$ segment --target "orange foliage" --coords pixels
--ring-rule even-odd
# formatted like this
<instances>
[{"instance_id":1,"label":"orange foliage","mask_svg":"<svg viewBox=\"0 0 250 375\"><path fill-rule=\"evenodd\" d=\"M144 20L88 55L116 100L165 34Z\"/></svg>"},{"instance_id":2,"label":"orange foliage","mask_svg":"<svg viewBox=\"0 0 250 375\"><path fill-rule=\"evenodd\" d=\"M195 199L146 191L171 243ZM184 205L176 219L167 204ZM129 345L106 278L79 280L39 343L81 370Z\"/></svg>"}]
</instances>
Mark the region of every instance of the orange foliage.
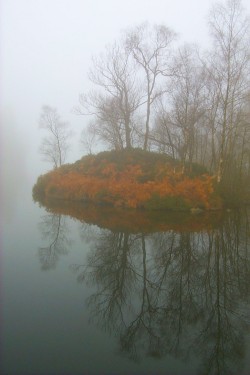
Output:
<instances>
[{"instance_id":1,"label":"orange foliage","mask_svg":"<svg viewBox=\"0 0 250 375\"><path fill-rule=\"evenodd\" d=\"M193 178L188 177L172 169L165 170L160 164L157 171L157 178L144 182L140 182L143 175L140 165L126 165L123 170L118 170L115 164L106 162L98 175L95 172L94 168L86 174L75 170L69 170L65 171L60 169L50 172L46 175L46 182L44 192L45 198L54 198L68 200L78 200L106 204L110 204L116 207L128 207L133 208L144 207L146 203L150 200L152 196L158 196L160 200L166 197L175 197L183 199L186 205L190 207L202 207L208 209L212 208L214 204L213 196L214 190L212 176L205 175Z\"/></svg>"}]
</instances>

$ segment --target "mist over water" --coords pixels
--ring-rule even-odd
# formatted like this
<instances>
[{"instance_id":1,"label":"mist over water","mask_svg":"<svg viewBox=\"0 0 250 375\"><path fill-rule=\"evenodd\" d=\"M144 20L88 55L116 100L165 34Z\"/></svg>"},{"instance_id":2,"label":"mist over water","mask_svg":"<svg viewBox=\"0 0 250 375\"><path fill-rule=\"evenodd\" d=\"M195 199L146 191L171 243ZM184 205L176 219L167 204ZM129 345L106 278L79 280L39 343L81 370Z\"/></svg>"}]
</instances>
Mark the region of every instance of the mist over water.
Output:
<instances>
[{"instance_id":1,"label":"mist over water","mask_svg":"<svg viewBox=\"0 0 250 375\"><path fill-rule=\"evenodd\" d=\"M110 208L96 208L67 203L63 205L56 203L45 208L20 196L16 202L12 220L5 219L2 260L4 267L2 276L2 313L3 321L1 373L30 374L38 373L45 374L88 374L128 374L192 374L211 368L211 373L218 373L247 374L249 367L249 261L249 211L225 213L219 217L215 214L196 216L180 213L164 215L157 213L146 214L120 210L120 216Z\"/></svg>"},{"instance_id":2,"label":"mist over water","mask_svg":"<svg viewBox=\"0 0 250 375\"><path fill-rule=\"evenodd\" d=\"M85 151L80 144L80 132L87 127L88 117L76 115L73 110L79 103L79 94L91 89L88 76L92 54L98 54L110 43L120 36L120 31L147 21L153 24L164 24L180 34L180 42L197 42L205 48L209 41L205 18L212 1L129 0L125 1L73 0L1 0L0 5L0 120L0 199L1 218L0 239L1 246L0 269L1 324L0 373L5 374L112 374L145 374L150 373L169 374L192 374L202 371L221 374L248 374L250 366L249 307L250 264L249 211L239 213L235 211L203 222L200 217L190 218L186 227L186 217L152 219L141 213L132 220L126 213L86 209L79 213L79 207L70 206L70 213L63 207L42 207L32 201L32 188L38 177L52 168L51 164L43 162L38 150L45 133L38 127L42 105L50 105L57 109L63 120L68 121L74 134L67 162L71 163L81 158ZM244 0L243 5L250 11L249 2Z\"/></svg>"}]
</instances>

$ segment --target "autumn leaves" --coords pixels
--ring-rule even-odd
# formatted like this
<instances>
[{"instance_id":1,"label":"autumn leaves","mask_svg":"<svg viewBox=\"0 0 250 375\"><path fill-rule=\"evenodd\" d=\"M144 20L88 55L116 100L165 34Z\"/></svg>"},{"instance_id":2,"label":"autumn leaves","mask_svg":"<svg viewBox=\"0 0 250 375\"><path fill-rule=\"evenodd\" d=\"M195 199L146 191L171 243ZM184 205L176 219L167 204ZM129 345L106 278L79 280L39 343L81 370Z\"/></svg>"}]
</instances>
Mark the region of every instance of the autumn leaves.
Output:
<instances>
[{"instance_id":1,"label":"autumn leaves","mask_svg":"<svg viewBox=\"0 0 250 375\"><path fill-rule=\"evenodd\" d=\"M177 167L161 160L154 160L148 169L144 163L130 159L122 165L115 161L106 160L105 158L97 161L95 156L84 158L79 162L56 169L40 177L33 190L35 196L39 199L39 195L46 198L83 201L118 207L181 210L196 207L207 209L218 208L221 202L214 192L214 179L208 175L200 175L192 178L185 174ZM147 153L147 158L150 159L150 153Z\"/></svg>"}]
</instances>

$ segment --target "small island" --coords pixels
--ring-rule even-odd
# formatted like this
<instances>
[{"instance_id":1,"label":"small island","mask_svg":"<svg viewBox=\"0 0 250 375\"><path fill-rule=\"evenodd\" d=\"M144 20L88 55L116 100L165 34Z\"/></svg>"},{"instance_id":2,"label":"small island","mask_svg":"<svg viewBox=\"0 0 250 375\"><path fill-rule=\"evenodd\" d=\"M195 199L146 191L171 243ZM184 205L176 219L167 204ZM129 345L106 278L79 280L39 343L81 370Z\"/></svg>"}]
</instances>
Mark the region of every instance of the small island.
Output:
<instances>
[{"instance_id":1,"label":"small island","mask_svg":"<svg viewBox=\"0 0 250 375\"><path fill-rule=\"evenodd\" d=\"M65 164L39 177L33 188L33 200L42 202L51 199L70 201L76 201L116 207L139 209L186 211L213 210L222 208L222 200L216 191L217 187L216 180L213 176L209 175L204 167L194 163L183 166L180 162L175 160L164 154L137 149L118 150L101 152L95 155L88 155L72 164Z\"/></svg>"},{"instance_id":2,"label":"small island","mask_svg":"<svg viewBox=\"0 0 250 375\"><path fill-rule=\"evenodd\" d=\"M38 126L47 133L42 140L40 150L43 160L52 164L54 169L40 177L34 187L33 194L35 200L75 201L119 208L155 210L190 211L197 214L203 210L215 210L223 208L237 208L250 203L250 143L249 120L250 116L249 45L248 21L238 0L212 7L209 24L212 48L204 51L188 43L175 45L176 33L164 24L152 25L147 22L125 30L119 38L93 57L88 73L89 83L79 97L79 102L72 112L85 118L80 141L86 156L72 164L65 164L67 153L70 148L70 138L72 134L69 123L61 118L55 107L43 106ZM96 146L109 150L93 155Z\"/></svg>"}]
</instances>

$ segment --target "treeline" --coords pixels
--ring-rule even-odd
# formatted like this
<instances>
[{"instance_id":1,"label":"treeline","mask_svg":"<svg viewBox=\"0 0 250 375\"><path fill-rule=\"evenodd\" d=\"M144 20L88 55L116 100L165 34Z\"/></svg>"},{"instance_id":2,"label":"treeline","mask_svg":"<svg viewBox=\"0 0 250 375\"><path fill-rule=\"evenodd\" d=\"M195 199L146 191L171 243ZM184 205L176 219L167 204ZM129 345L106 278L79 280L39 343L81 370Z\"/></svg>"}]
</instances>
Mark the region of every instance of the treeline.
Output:
<instances>
[{"instance_id":1,"label":"treeline","mask_svg":"<svg viewBox=\"0 0 250 375\"><path fill-rule=\"evenodd\" d=\"M102 54L93 58L92 67L89 74L94 89L80 96L80 105L77 109L79 114L90 115L91 119L88 128L82 135L82 140L90 153L95 140L103 142L110 149L120 150L138 147L147 150L164 153L181 162L184 170L186 163L196 162L206 167L210 173L216 176L226 198L231 201L237 197L247 199L250 176L250 97L249 75L250 47L249 21L239 0L229 0L212 6L209 14L208 23L211 39L211 49L205 52L192 45L177 45L176 32L163 25L150 25L146 23L124 32L119 40L108 46Z\"/></svg>"}]
</instances>

